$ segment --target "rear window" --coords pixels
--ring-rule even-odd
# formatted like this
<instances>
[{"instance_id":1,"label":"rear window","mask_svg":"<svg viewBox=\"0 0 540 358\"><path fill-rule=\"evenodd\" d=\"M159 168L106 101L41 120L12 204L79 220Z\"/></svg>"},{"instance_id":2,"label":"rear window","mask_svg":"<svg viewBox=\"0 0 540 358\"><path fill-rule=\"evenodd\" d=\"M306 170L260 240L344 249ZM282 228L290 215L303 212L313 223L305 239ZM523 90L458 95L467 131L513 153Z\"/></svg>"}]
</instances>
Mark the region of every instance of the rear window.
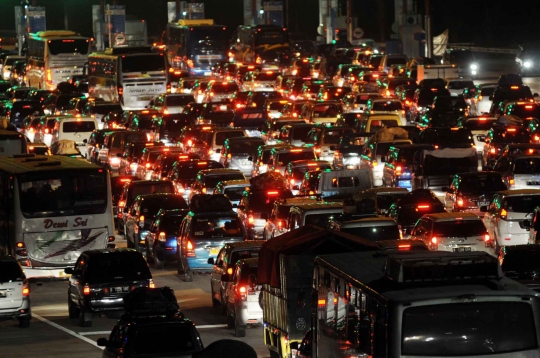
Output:
<instances>
[{"instance_id":1,"label":"rear window","mask_svg":"<svg viewBox=\"0 0 540 358\"><path fill-rule=\"evenodd\" d=\"M527 213L532 213L539 204L540 206L540 195L530 195L528 196L512 196L504 198L503 207L504 209L510 212Z\"/></svg>"},{"instance_id":2,"label":"rear window","mask_svg":"<svg viewBox=\"0 0 540 358\"><path fill-rule=\"evenodd\" d=\"M340 215L340 213L324 213L320 214L309 214L305 216L305 221L304 225L312 225L317 226L322 228L326 228L331 220Z\"/></svg>"},{"instance_id":3,"label":"rear window","mask_svg":"<svg viewBox=\"0 0 540 358\"><path fill-rule=\"evenodd\" d=\"M243 131L228 131L226 132L217 132L216 135L216 145L223 145L223 144L227 138L232 138L241 137L245 136Z\"/></svg>"},{"instance_id":4,"label":"rear window","mask_svg":"<svg viewBox=\"0 0 540 358\"><path fill-rule=\"evenodd\" d=\"M204 177L204 186L208 188L215 188L217 184L221 181L234 180L245 180L245 178L243 174L239 172L240 173L234 173L215 175L208 175Z\"/></svg>"},{"instance_id":5,"label":"rear window","mask_svg":"<svg viewBox=\"0 0 540 358\"><path fill-rule=\"evenodd\" d=\"M176 233L179 229L181 224L184 217L184 216L179 215L181 216L162 216L160 219L159 226L159 230L167 233L172 234Z\"/></svg>"},{"instance_id":6,"label":"rear window","mask_svg":"<svg viewBox=\"0 0 540 358\"><path fill-rule=\"evenodd\" d=\"M397 220L400 225L414 225L417 221L419 219L424 215L434 213L440 213L445 212L444 206L440 205L430 205L422 204L422 209L415 205L413 206L404 207L399 211Z\"/></svg>"},{"instance_id":7,"label":"rear window","mask_svg":"<svg viewBox=\"0 0 540 358\"><path fill-rule=\"evenodd\" d=\"M386 66L399 65L404 65L407 63L407 59L405 58L387 58L386 64L388 65Z\"/></svg>"},{"instance_id":8,"label":"rear window","mask_svg":"<svg viewBox=\"0 0 540 358\"><path fill-rule=\"evenodd\" d=\"M333 178L332 181L332 187L337 187L341 188L346 187L358 187L360 184L358 177L354 177L350 176L352 177L343 177Z\"/></svg>"},{"instance_id":9,"label":"rear window","mask_svg":"<svg viewBox=\"0 0 540 358\"><path fill-rule=\"evenodd\" d=\"M540 173L540 158L520 158L515 160L514 169L514 174L536 174Z\"/></svg>"},{"instance_id":10,"label":"rear window","mask_svg":"<svg viewBox=\"0 0 540 358\"><path fill-rule=\"evenodd\" d=\"M448 84L448 89L458 89L473 88L474 86L474 85L473 81L450 81Z\"/></svg>"},{"instance_id":11,"label":"rear window","mask_svg":"<svg viewBox=\"0 0 540 358\"><path fill-rule=\"evenodd\" d=\"M166 105L169 106L184 106L190 103L195 101L194 97L191 95L182 95L178 96L174 95L176 96L167 96L165 100Z\"/></svg>"},{"instance_id":12,"label":"rear window","mask_svg":"<svg viewBox=\"0 0 540 358\"><path fill-rule=\"evenodd\" d=\"M465 176L461 177L459 184L459 191L465 193L482 193L500 191L507 189L500 175L492 175L482 176Z\"/></svg>"},{"instance_id":13,"label":"rear window","mask_svg":"<svg viewBox=\"0 0 540 358\"><path fill-rule=\"evenodd\" d=\"M130 196L132 200L139 195L151 194L158 193L174 193L174 189L172 183L168 182L156 182L154 183L150 183L141 185L139 184L132 187L130 191Z\"/></svg>"},{"instance_id":14,"label":"rear window","mask_svg":"<svg viewBox=\"0 0 540 358\"><path fill-rule=\"evenodd\" d=\"M399 126L398 120L396 119L379 119L375 120L370 120L370 125L369 132L372 133L376 132L383 127L395 127Z\"/></svg>"},{"instance_id":15,"label":"rear window","mask_svg":"<svg viewBox=\"0 0 540 358\"><path fill-rule=\"evenodd\" d=\"M236 264L240 259L255 258L259 257L260 246L256 248L252 248L239 251L233 251L231 254L230 260L229 264ZM253 267L255 275L257 273L256 271L257 267ZM249 275L246 275L246 279L247 277Z\"/></svg>"},{"instance_id":16,"label":"rear window","mask_svg":"<svg viewBox=\"0 0 540 358\"><path fill-rule=\"evenodd\" d=\"M485 235L487 231L482 221L480 220L454 220L450 221L440 221L434 223L433 232L434 236L445 237L461 237L480 236Z\"/></svg>"},{"instance_id":17,"label":"rear window","mask_svg":"<svg viewBox=\"0 0 540 358\"><path fill-rule=\"evenodd\" d=\"M495 91L496 87L484 87L486 88L482 88L480 92L481 92L480 94L485 97L487 97L492 96Z\"/></svg>"},{"instance_id":18,"label":"rear window","mask_svg":"<svg viewBox=\"0 0 540 358\"><path fill-rule=\"evenodd\" d=\"M195 239L207 239L229 237L236 237L241 236L243 232L242 228L242 224L237 216L233 216L221 215L223 216L207 217L198 217L192 220L192 231L191 233Z\"/></svg>"},{"instance_id":19,"label":"rear window","mask_svg":"<svg viewBox=\"0 0 540 358\"><path fill-rule=\"evenodd\" d=\"M157 354L174 355L194 351L195 349L199 350L199 345L193 339L193 328L188 325L182 324L154 324L150 325L138 325L137 330L137 336L133 338L134 349L134 353L138 355L148 354L153 356Z\"/></svg>"},{"instance_id":20,"label":"rear window","mask_svg":"<svg viewBox=\"0 0 540 358\"><path fill-rule=\"evenodd\" d=\"M400 238L399 230L397 225L386 225L384 226L373 226L344 228L340 228L340 231L347 233L366 239L370 241L387 240L399 240Z\"/></svg>"},{"instance_id":21,"label":"rear window","mask_svg":"<svg viewBox=\"0 0 540 358\"><path fill-rule=\"evenodd\" d=\"M97 255L90 258L87 269L88 279L92 281L139 280L150 279L151 275L148 267L142 255L108 254L104 254L102 255Z\"/></svg>"},{"instance_id":22,"label":"rear window","mask_svg":"<svg viewBox=\"0 0 540 358\"><path fill-rule=\"evenodd\" d=\"M278 166L285 166L290 162L298 160L312 160L316 159L315 155L313 151L303 151L299 152L287 152L278 154L277 157Z\"/></svg>"},{"instance_id":23,"label":"rear window","mask_svg":"<svg viewBox=\"0 0 540 358\"><path fill-rule=\"evenodd\" d=\"M0 261L0 282L3 283L23 280L24 275L22 271L20 266L14 261Z\"/></svg>"},{"instance_id":24,"label":"rear window","mask_svg":"<svg viewBox=\"0 0 540 358\"><path fill-rule=\"evenodd\" d=\"M117 111L121 111L122 109L121 105L119 104L112 104L110 105L99 105L93 106L92 111L90 112L105 115L111 113L109 112Z\"/></svg>"},{"instance_id":25,"label":"rear window","mask_svg":"<svg viewBox=\"0 0 540 358\"><path fill-rule=\"evenodd\" d=\"M214 83L211 88L211 91L218 93L221 93L234 92L239 90L238 85L233 83L222 84L220 83Z\"/></svg>"},{"instance_id":26,"label":"rear window","mask_svg":"<svg viewBox=\"0 0 540 358\"><path fill-rule=\"evenodd\" d=\"M141 206L141 215L144 215L146 217L153 217L157 214L160 209L168 210L171 209L187 209L187 204L183 197L179 196L170 196L168 197L163 197L158 200L153 199L149 200L144 200Z\"/></svg>"},{"instance_id":27,"label":"rear window","mask_svg":"<svg viewBox=\"0 0 540 358\"><path fill-rule=\"evenodd\" d=\"M231 144L228 149L230 153L237 154L247 154L256 155L258 151L258 147L265 144L262 140L250 141L245 140L247 141L245 141L241 143L237 141Z\"/></svg>"},{"instance_id":28,"label":"rear window","mask_svg":"<svg viewBox=\"0 0 540 358\"><path fill-rule=\"evenodd\" d=\"M492 128L496 121L497 120L469 120L463 124L463 127L468 129L472 131L473 130L478 130L486 131Z\"/></svg>"},{"instance_id":29,"label":"rear window","mask_svg":"<svg viewBox=\"0 0 540 358\"><path fill-rule=\"evenodd\" d=\"M309 126L305 126L307 127L297 127L292 129L292 139L296 140L305 141L307 138L308 133L310 132L313 127Z\"/></svg>"},{"instance_id":30,"label":"rear window","mask_svg":"<svg viewBox=\"0 0 540 358\"><path fill-rule=\"evenodd\" d=\"M232 188L227 188L224 190L224 194L232 201L241 199L244 191L245 191L245 187L230 187Z\"/></svg>"},{"instance_id":31,"label":"rear window","mask_svg":"<svg viewBox=\"0 0 540 358\"><path fill-rule=\"evenodd\" d=\"M256 74L255 77L255 81L275 81L279 75L279 72L276 72L270 71L268 72L261 72Z\"/></svg>"},{"instance_id":32,"label":"rear window","mask_svg":"<svg viewBox=\"0 0 540 358\"><path fill-rule=\"evenodd\" d=\"M339 144L340 142L341 137L346 136L351 136L355 133L350 129L337 129L335 130L328 130L324 132L324 140L323 144ZM305 158L308 159L310 158Z\"/></svg>"},{"instance_id":33,"label":"rear window","mask_svg":"<svg viewBox=\"0 0 540 358\"><path fill-rule=\"evenodd\" d=\"M62 131L65 133L90 132L91 132L95 129L95 122L93 121L87 121L73 122L69 121L71 122L64 122L62 125Z\"/></svg>"},{"instance_id":34,"label":"rear window","mask_svg":"<svg viewBox=\"0 0 540 358\"><path fill-rule=\"evenodd\" d=\"M401 346L401 354L405 356L444 356L465 357L515 352L538 349L533 311L530 302L506 302L501 300L494 302L466 302L431 305L405 308L403 315Z\"/></svg>"}]
</instances>

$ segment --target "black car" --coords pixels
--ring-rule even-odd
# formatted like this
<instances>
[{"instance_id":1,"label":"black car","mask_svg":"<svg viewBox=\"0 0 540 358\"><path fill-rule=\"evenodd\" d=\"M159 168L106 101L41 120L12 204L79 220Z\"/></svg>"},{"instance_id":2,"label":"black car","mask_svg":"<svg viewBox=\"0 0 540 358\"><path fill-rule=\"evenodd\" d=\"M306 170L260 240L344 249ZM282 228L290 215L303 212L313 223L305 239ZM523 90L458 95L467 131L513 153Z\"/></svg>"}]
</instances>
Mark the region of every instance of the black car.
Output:
<instances>
[{"instance_id":1,"label":"black car","mask_svg":"<svg viewBox=\"0 0 540 358\"><path fill-rule=\"evenodd\" d=\"M537 275L540 269L540 244L528 244L524 245L506 246L502 247L499 253L499 262L504 275L523 284L540 293L540 284L537 280Z\"/></svg>"},{"instance_id":2,"label":"black car","mask_svg":"<svg viewBox=\"0 0 540 358\"><path fill-rule=\"evenodd\" d=\"M79 325L83 327L91 327L93 315L102 315L113 316L124 310L124 303L123 298L134 289L140 287L153 287L154 285L149 268L141 253L128 249L103 249L85 251L81 254L74 267L65 269L65 274L71 274L68 285L68 302L69 318L74 319L79 319Z\"/></svg>"},{"instance_id":3,"label":"black car","mask_svg":"<svg viewBox=\"0 0 540 358\"><path fill-rule=\"evenodd\" d=\"M189 211L185 209L177 209L167 210L161 209L157 214L149 232L146 237L146 256L147 260L153 263L154 268L159 269L163 269L166 262L176 260L177 250L177 233L181 225L183 219Z\"/></svg>"},{"instance_id":4,"label":"black car","mask_svg":"<svg viewBox=\"0 0 540 358\"><path fill-rule=\"evenodd\" d=\"M193 354L202 351L204 347L198 332L194 324L183 316L176 301L173 290L167 287L152 289L137 289L125 298L125 304L126 312L115 325L108 339L100 338L97 342L98 346L104 347L102 358L120 357L168 357L191 358Z\"/></svg>"}]
</instances>

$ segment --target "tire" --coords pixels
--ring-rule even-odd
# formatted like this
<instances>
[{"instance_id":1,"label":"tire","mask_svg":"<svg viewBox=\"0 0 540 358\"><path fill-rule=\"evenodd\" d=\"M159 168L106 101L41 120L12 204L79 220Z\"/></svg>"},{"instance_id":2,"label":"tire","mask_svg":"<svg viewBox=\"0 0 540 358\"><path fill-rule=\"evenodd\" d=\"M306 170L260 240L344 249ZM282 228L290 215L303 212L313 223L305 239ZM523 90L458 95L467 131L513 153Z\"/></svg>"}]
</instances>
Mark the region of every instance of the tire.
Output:
<instances>
[{"instance_id":1,"label":"tire","mask_svg":"<svg viewBox=\"0 0 540 358\"><path fill-rule=\"evenodd\" d=\"M84 327L91 327L92 325L92 314L93 313L89 312L83 308L81 308L79 316L79 326Z\"/></svg>"},{"instance_id":2,"label":"tire","mask_svg":"<svg viewBox=\"0 0 540 358\"><path fill-rule=\"evenodd\" d=\"M30 317L26 317L24 318L19 318L19 327L22 328L29 328L30 324Z\"/></svg>"},{"instance_id":3,"label":"tire","mask_svg":"<svg viewBox=\"0 0 540 358\"><path fill-rule=\"evenodd\" d=\"M69 318L71 319L75 319L79 318L80 313L80 309L76 306L75 305L69 296L69 293L68 295L68 308Z\"/></svg>"},{"instance_id":4,"label":"tire","mask_svg":"<svg viewBox=\"0 0 540 358\"><path fill-rule=\"evenodd\" d=\"M131 249L135 248L134 243L131 241L126 237L127 244L127 248L131 248Z\"/></svg>"},{"instance_id":5,"label":"tire","mask_svg":"<svg viewBox=\"0 0 540 358\"><path fill-rule=\"evenodd\" d=\"M192 282L193 280L193 273L190 271L189 271L185 273L184 278L185 282Z\"/></svg>"}]
</instances>

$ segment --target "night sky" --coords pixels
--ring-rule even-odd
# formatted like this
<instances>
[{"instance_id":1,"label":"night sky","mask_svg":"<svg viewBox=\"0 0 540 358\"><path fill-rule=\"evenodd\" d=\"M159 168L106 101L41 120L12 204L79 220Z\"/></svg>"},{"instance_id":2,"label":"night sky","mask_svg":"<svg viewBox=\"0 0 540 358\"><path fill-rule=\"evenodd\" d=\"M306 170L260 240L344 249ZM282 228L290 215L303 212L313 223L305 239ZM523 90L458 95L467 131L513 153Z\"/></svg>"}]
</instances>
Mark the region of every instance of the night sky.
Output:
<instances>
[{"instance_id":1,"label":"night sky","mask_svg":"<svg viewBox=\"0 0 540 358\"><path fill-rule=\"evenodd\" d=\"M448 1L432 0L433 31L435 35L449 27L450 42L462 42L488 46L516 46L516 44L536 40L538 30L536 10L540 6L529 0L514 0L510 3L499 0L452 0ZM100 0L37 0L37 5L47 7L47 29L63 29L64 1L68 11L70 29L90 36L92 27L91 20L91 6ZM359 25L365 32L365 37L373 38L378 42L389 38L393 21L393 0L353 0L354 13L358 17ZM147 22L149 35L159 36L165 27L167 16L167 0L118 0L117 4L124 4L129 15ZM289 0L290 14L290 30L303 32L314 40L318 23L318 0ZM231 29L243 22L243 0L197 0L205 3L206 17L215 19L216 23L227 25ZM14 19L13 6L20 4L20 0L0 0L0 29L14 30ZM424 0L417 0L418 11L423 14Z\"/></svg>"}]
</instances>

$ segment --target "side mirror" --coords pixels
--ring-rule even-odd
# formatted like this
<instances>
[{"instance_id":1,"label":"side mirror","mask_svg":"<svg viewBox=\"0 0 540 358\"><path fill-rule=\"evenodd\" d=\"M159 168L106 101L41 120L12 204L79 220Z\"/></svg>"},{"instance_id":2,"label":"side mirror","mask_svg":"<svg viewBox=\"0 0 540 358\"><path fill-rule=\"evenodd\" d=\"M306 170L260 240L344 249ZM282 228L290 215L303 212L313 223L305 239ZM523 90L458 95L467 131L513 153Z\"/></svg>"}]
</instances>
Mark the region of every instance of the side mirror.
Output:
<instances>
[{"instance_id":1,"label":"side mirror","mask_svg":"<svg viewBox=\"0 0 540 358\"><path fill-rule=\"evenodd\" d=\"M106 347L110 344L109 343L108 339L104 338L98 338L97 343L98 346L102 347Z\"/></svg>"},{"instance_id":2,"label":"side mirror","mask_svg":"<svg viewBox=\"0 0 540 358\"><path fill-rule=\"evenodd\" d=\"M226 274L223 274L221 277L221 281L224 282L231 282L231 278L230 275Z\"/></svg>"},{"instance_id":3,"label":"side mirror","mask_svg":"<svg viewBox=\"0 0 540 358\"><path fill-rule=\"evenodd\" d=\"M480 212L488 212L488 206L481 206L480 208Z\"/></svg>"},{"instance_id":4,"label":"side mirror","mask_svg":"<svg viewBox=\"0 0 540 358\"><path fill-rule=\"evenodd\" d=\"M67 268L65 268L64 271L66 274L74 274L74 269L70 267Z\"/></svg>"},{"instance_id":5,"label":"side mirror","mask_svg":"<svg viewBox=\"0 0 540 358\"><path fill-rule=\"evenodd\" d=\"M250 274L248 277L248 285L252 288L256 287L257 285L257 279L255 274Z\"/></svg>"},{"instance_id":6,"label":"side mirror","mask_svg":"<svg viewBox=\"0 0 540 358\"><path fill-rule=\"evenodd\" d=\"M208 257L207 263L213 265L215 264L215 261L213 257L209 258Z\"/></svg>"}]
</instances>

